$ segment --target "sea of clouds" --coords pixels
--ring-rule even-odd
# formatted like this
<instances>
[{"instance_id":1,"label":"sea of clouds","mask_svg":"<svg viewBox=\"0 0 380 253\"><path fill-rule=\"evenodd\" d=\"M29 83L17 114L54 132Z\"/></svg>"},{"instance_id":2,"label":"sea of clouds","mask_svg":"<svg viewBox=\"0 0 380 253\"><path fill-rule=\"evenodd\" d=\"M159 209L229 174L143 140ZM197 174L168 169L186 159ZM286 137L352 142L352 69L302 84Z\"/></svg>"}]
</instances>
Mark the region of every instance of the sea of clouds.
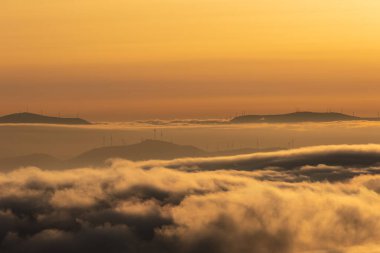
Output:
<instances>
[{"instance_id":1,"label":"sea of clouds","mask_svg":"<svg viewBox=\"0 0 380 253\"><path fill-rule=\"evenodd\" d=\"M203 158L190 158L167 161L135 162L116 160L104 168L80 168L60 171L23 168L0 174L0 253L65 252L104 252L211 253L276 253L327 252L331 253L348 252L380 252L380 145L336 146L324 146L229 157Z\"/></svg>"}]
</instances>

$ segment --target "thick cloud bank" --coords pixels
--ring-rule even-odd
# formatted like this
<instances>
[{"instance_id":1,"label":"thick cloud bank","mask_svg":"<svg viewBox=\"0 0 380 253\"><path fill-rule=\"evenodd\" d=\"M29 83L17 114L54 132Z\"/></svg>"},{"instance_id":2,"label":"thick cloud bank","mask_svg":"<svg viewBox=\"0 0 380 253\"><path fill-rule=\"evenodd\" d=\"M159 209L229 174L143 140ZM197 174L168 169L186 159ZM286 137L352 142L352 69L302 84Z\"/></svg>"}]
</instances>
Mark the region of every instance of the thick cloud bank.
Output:
<instances>
[{"instance_id":1,"label":"thick cloud bank","mask_svg":"<svg viewBox=\"0 0 380 253\"><path fill-rule=\"evenodd\" d=\"M186 159L163 162L134 163L119 161L107 168L97 169L86 168L62 171L43 171L37 168L26 168L7 173L0 173L0 253L65 252L111 252L220 253L274 253L327 252L331 253L348 252L380 252L380 176L376 172L380 170L374 165L364 167L365 161L358 167L356 162L337 165L322 165L313 163L291 166L273 166L249 170L244 165L240 171L238 164L256 164L252 156L230 158ZM343 147L338 151L324 151L320 148L278 152L277 161L298 157L321 157L322 153L341 152L359 154L374 154L373 145L361 148ZM267 154L273 162L275 153ZM343 173L351 175L346 177L335 176Z\"/></svg>"}]
</instances>

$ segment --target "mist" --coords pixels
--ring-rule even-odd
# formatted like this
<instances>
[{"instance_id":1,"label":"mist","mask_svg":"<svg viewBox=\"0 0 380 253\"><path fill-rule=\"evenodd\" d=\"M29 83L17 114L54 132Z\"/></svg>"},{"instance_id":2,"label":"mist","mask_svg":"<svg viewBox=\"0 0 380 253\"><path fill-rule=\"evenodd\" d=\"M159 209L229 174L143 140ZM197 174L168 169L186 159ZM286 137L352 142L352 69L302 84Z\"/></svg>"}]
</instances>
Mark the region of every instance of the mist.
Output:
<instances>
[{"instance_id":1,"label":"mist","mask_svg":"<svg viewBox=\"0 0 380 253\"><path fill-rule=\"evenodd\" d=\"M179 144L192 145L207 151L217 151L248 148L289 148L319 145L342 144L357 144L380 143L380 122L342 122L320 123L278 124L263 124L229 125L222 122L211 124L207 122L201 123L197 120L164 121L152 120L153 121L114 123L99 123L89 126L29 125L0 125L0 157L6 157L24 155L35 153L43 153L65 159L73 157L88 150L99 147L117 145L128 145L148 139L158 139ZM154 136L154 128L158 134Z\"/></svg>"}]
</instances>

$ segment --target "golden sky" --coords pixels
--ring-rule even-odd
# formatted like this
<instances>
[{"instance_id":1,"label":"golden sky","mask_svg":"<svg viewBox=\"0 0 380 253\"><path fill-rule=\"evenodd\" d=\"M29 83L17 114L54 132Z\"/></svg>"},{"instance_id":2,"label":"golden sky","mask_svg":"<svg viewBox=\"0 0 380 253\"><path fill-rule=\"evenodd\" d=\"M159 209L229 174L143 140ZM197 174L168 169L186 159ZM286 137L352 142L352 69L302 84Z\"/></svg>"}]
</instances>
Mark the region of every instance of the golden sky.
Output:
<instances>
[{"instance_id":1,"label":"golden sky","mask_svg":"<svg viewBox=\"0 0 380 253\"><path fill-rule=\"evenodd\" d=\"M380 0L233 0L41 0L2 0L0 4L0 87L1 113L28 110L53 114L73 115L78 112L92 119L113 120L182 117L227 117L242 111L253 113L271 113L292 111L297 108L301 110L331 110L362 113L366 115L377 114L378 95L380 91Z\"/></svg>"}]
</instances>

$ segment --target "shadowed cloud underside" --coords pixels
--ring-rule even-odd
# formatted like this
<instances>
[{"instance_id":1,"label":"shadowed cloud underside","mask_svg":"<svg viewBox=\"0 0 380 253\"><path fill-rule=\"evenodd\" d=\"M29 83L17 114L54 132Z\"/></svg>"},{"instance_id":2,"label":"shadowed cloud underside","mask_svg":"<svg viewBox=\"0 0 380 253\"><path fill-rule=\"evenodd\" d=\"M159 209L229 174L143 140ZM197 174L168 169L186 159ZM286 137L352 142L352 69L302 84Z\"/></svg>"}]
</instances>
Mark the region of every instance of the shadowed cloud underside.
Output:
<instances>
[{"instance_id":1,"label":"shadowed cloud underside","mask_svg":"<svg viewBox=\"0 0 380 253\"><path fill-rule=\"evenodd\" d=\"M100 169L84 168L59 171L44 171L37 168L26 168L0 174L0 252L121 252L197 252L225 253L250 252L254 253L347 252L376 252L380 238L380 217L378 213L380 206L380 169L375 165L367 167L366 157L380 154L378 145L317 147L236 157L182 159L163 162L157 161L139 162L117 161L112 165ZM269 166L262 169L247 171L245 166L239 168L240 161L256 164L258 157L265 156L275 160L293 160L300 156L314 164L320 154L344 153L342 165L285 165ZM348 177L336 178L341 173L348 173ZM352 154L357 160L344 159ZM214 169L222 164L224 169ZM212 163L213 171L208 171ZM168 166L181 169L169 169Z\"/></svg>"}]
</instances>

